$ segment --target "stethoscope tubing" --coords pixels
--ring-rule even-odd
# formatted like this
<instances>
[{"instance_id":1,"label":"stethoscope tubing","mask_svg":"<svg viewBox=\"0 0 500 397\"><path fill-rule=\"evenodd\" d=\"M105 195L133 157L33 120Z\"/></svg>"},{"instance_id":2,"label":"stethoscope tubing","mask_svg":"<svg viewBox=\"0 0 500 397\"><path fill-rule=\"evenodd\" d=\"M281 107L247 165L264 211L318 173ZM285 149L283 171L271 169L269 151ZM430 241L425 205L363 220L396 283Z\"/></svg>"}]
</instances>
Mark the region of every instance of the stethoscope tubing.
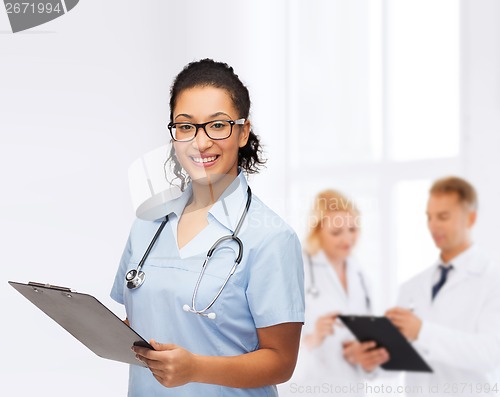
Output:
<instances>
[{"instance_id":1,"label":"stethoscope tubing","mask_svg":"<svg viewBox=\"0 0 500 397\"><path fill-rule=\"evenodd\" d=\"M150 252L155 244L167 222L168 222L168 214L160 225L144 254L141 260L135 269L130 270L126 273L125 278L126 284L129 289L135 289L140 287L144 283L145 279L145 273L141 271L142 268Z\"/></svg>"},{"instance_id":2,"label":"stethoscope tubing","mask_svg":"<svg viewBox=\"0 0 500 397\"><path fill-rule=\"evenodd\" d=\"M187 310L201 315L206 315L206 311L210 309L219 297L231 277L234 273L243 256L243 243L237 236L248 212L251 203L252 195L250 187L247 188L247 199L245 207L236 227L232 235L224 236L218 239L209 250L203 264L194 289L192 299L191 306ZM226 240L234 240L238 245L238 254L232 267L225 279L221 287L215 296L205 308L201 310L196 309L196 299L201 281L206 269L208 262L218 246Z\"/></svg>"},{"instance_id":3,"label":"stethoscope tubing","mask_svg":"<svg viewBox=\"0 0 500 397\"><path fill-rule=\"evenodd\" d=\"M248 212L252 198L252 192L248 185L247 192L247 198L245 207L234 231L231 235L224 236L218 239L211 247L208 251L194 288L191 302L191 306L184 304L183 309L187 311L214 319L215 313L206 313L214 304L222 293L230 278L235 272L237 267L241 261L243 256L243 244L241 240L237 235L239 232ZM200 285L209 261L216 250L221 244L227 240L231 240L236 242L238 246L238 254L230 271L226 277L222 285L215 296L205 308L201 310L196 309L196 299ZM160 225L139 263L136 268L128 271L125 276L126 284L129 289L137 289L144 283L145 277L145 273L141 270L152 249L169 219L167 215Z\"/></svg>"},{"instance_id":4,"label":"stethoscope tubing","mask_svg":"<svg viewBox=\"0 0 500 397\"><path fill-rule=\"evenodd\" d=\"M205 259L203 264L195 286L195 293L193 293L191 307L191 311L197 314L202 314L209 310L220 296L223 290L230 278L234 273L236 269L242 258L243 250L243 245L241 241L238 237L232 235L230 236L225 236L217 240L214 244L209 252L210 252ZM233 240L237 242L239 247L239 252L237 257L230 271L226 277L221 287L215 296L209 304L205 308L201 310L197 310L195 306L195 302L198 290L201 283L202 278L204 274L209 260L212 254L220 243L226 240Z\"/></svg>"},{"instance_id":5,"label":"stethoscope tubing","mask_svg":"<svg viewBox=\"0 0 500 397\"><path fill-rule=\"evenodd\" d=\"M143 256L136 269L138 273L142 268L145 262L157 240L163 230L169 219L168 220L168 215L167 215L160 225L153 238Z\"/></svg>"}]
</instances>

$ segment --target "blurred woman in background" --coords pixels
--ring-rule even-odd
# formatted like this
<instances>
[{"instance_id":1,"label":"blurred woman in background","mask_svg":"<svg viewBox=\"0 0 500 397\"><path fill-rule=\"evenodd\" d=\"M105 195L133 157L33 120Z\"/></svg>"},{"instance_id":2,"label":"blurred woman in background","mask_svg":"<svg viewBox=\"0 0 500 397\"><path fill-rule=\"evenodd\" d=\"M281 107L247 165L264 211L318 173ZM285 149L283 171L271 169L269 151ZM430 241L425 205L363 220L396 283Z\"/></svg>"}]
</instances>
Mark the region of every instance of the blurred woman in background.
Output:
<instances>
[{"instance_id":1,"label":"blurred woman in background","mask_svg":"<svg viewBox=\"0 0 500 397\"><path fill-rule=\"evenodd\" d=\"M291 381L280 387L280 394L285 395L319 395L333 392L351 395L363 395L362 390L356 390L362 380L379 365L387 361L389 357L386 350L381 348L376 349L374 342L358 343L350 332L337 318L338 314L366 315L371 313L371 298L364 273L352 254L360 233L360 214L354 203L340 192L333 190L326 190L317 194L308 222L308 233L304 246L305 286L306 296L306 321L303 329L299 357L295 373Z\"/></svg>"}]
</instances>

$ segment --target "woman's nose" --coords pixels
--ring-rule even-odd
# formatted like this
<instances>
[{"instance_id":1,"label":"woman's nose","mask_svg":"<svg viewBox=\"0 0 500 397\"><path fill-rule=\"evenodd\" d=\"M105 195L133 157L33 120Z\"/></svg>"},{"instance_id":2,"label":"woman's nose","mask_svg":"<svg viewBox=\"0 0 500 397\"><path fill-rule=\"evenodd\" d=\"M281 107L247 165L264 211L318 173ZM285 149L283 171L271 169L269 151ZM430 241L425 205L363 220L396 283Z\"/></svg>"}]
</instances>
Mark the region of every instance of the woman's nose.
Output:
<instances>
[{"instance_id":1,"label":"woman's nose","mask_svg":"<svg viewBox=\"0 0 500 397\"><path fill-rule=\"evenodd\" d=\"M213 141L209 138L204 128L203 127L199 127L195 139L193 140L193 144L198 150L202 152L213 145Z\"/></svg>"}]
</instances>

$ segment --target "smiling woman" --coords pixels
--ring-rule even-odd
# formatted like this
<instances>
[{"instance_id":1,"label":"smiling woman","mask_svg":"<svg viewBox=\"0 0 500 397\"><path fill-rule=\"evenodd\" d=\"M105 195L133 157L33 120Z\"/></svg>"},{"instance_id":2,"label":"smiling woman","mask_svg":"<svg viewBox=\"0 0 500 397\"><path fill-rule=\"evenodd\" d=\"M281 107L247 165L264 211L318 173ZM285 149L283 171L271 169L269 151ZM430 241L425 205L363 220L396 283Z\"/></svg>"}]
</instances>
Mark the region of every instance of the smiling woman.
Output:
<instances>
[{"instance_id":1,"label":"smiling woman","mask_svg":"<svg viewBox=\"0 0 500 397\"><path fill-rule=\"evenodd\" d=\"M181 92L177 100L174 117L175 123L170 123L170 128L174 142L173 149L179 162L182 167L196 183L210 183L214 186L218 186L218 180L225 176L236 177L238 172L238 155L239 149L247 144L250 130L250 122L240 118L234 134L232 132L238 113L234 106L230 97L225 90L213 87L194 87ZM211 120L201 124L189 124L206 121ZM198 134L200 128L204 133ZM224 184L220 188L225 189Z\"/></svg>"},{"instance_id":2,"label":"smiling woman","mask_svg":"<svg viewBox=\"0 0 500 397\"><path fill-rule=\"evenodd\" d=\"M259 139L252 131L249 116L250 101L248 91L229 65L208 60L190 63L177 77L171 89L171 121L168 126L173 142L170 158L174 172L181 185L182 196L165 204L162 218L152 222L137 220L134 224L116 276L111 295L116 301L125 305L129 325L149 340L154 350L133 347L137 357L149 367L130 366L129 396L193 396L198 395L223 396L277 396L276 385L290 378L295 366L301 329L304 317L303 269L299 241L291 228L252 194L243 173L255 173L263 163Z\"/></svg>"}]
</instances>

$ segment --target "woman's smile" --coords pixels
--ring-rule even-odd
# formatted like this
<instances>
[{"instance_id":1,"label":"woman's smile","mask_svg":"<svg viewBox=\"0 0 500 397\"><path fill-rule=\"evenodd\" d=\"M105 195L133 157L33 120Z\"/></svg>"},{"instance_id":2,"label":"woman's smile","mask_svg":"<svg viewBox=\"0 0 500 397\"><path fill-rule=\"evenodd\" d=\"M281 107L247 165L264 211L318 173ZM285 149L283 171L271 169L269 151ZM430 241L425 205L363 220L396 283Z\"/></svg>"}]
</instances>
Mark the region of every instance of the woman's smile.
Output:
<instances>
[{"instance_id":1,"label":"woman's smile","mask_svg":"<svg viewBox=\"0 0 500 397\"><path fill-rule=\"evenodd\" d=\"M208 168L214 165L220 157L220 155L213 155L209 154L207 155L203 155L199 154L201 155L195 155L189 156L190 158L196 166Z\"/></svg>"}]
</instances>

